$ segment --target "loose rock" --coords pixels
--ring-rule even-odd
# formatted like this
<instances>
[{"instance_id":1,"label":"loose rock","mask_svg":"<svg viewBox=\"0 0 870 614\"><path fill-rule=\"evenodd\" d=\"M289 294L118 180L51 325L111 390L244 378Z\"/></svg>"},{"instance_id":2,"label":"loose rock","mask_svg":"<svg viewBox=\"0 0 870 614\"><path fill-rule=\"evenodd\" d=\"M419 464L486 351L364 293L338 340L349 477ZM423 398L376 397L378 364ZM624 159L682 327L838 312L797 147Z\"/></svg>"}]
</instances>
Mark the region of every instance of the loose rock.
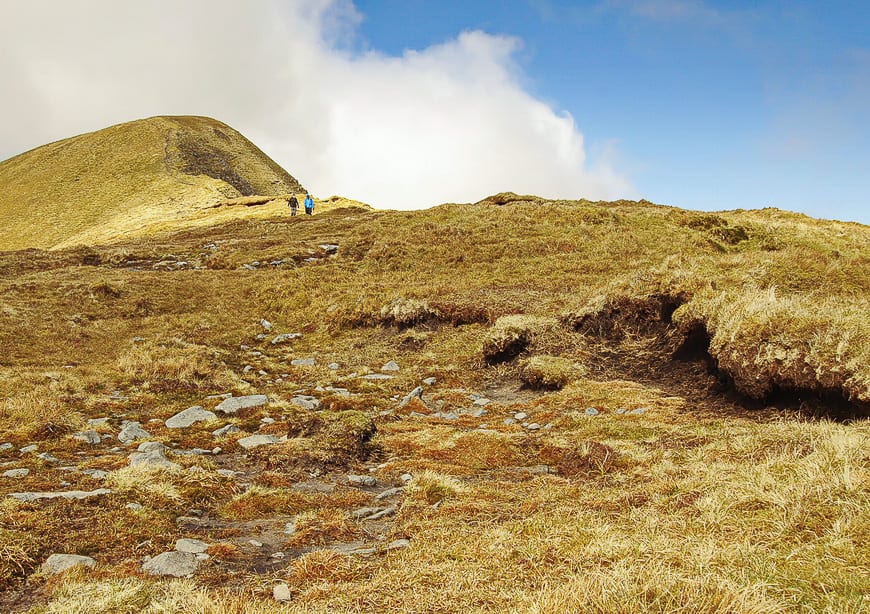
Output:
<instances>
[{"instance_id":1,"label":"loose rock","mask_svg":"<svg viewBox=\"0 0 870 614\"><path fill-rule=\"evenodd\" d=\"M209 545L201 540L185 538L177 540L175 547L176 551L180 552L196 554L204 553L208 549Z\"/></svg>"},{"instance_id":2,"label":"loose rock","mask_svg":"<svg viewBox=\"0 0 870 614\"><path fill-rule=\"evenodd\" d=\"M187 428L197 422L206 421L213 421L218 419L215 413L207 410L200 406L193 406L182 411L176 414L165 421L166 428Z\"/></svg>"},{"instance_id":3,"label":"loose rock","mask_svg":"<svg viewBox=\"0 0 870 614\"><path fill-rule=\"evenodd\" d=\"M21 468L17 469L13 469L5 471L2 475L6 478L14 478L14 479L26 477L31 471L27 468Z\"/></svg>"},{"instance_id":4,"label":"loose rock","mask_svg":"<svg viewBox=\"0 0 870 614\"><path fill-rule=\"evenodd\" d=\"M281 602L288 602L292 600L292 595L288 585L285 583L279 583L273 587L273 597L276 601Z\"/></svg>"},{"instance_id":5,"label":"loose rock","mask_svg":"<svg viewBox=\"0 0 870 614\"><path fill-rule=\"evenodd\" d=\"M212 432L213 437L221 437L228 434L240 432L241 429L237 426L233 424L229 424Z\"/></svg>"},{"instance_id":6,"label":"loose rock","mask_svg":"<svg viewBox=\"0 0 870 614\"><path fill-rule=\"evenodd\" d=\"M422 383L428 386L432 386L436 384L437 380L435 377L429 377L422 380Z\"/></svg>"},{"instance_id":7,"label":"loose rock","mask_svg":"<svg viewBox=\"0 0 870 614\"><path fill-rule=\"evenodd\" d=\"M377 482L376 478L372 476L356 475L347 475L347 482L352 485L356 485L360 486L371 487L376 486Z\"/></svg>"},{"instance_id":8,"label":"loose rock","mask_svg":"<svg viewBox=\"0 0 870 614\"><path fill-rule=\"evenodd\" d=\"M141 424L138 422L125 421L122 425L121 431L119 432L118 437L119 441L126 444L139 439L144 439L152 437L150 433L141 428Z\"/></svg>"},{"instance_id":9,"label":"loose rock","mask_svg":"<svg viewBox=\"0 0 870 614\"><path fill-rule=\"evenodd\" d=\"M397 372L400 370L400 366L395 361L391 360L385 364L381 367L381 371L390 372Z\"/></svg>"},{"instance_id":10,"label":"loose rock","mask_svg":"<svg viewBox=\"0 0 870 614\"><path fill-rule=\"evenodd\" d=\"M246 450L251 449L265 445L269 445L277 443L281 441L279 437L272 435L260 434L256 434L238 440L238 444Z\"/></svg>"},{"instance_id":11,"label":"loose rock","mask_svg":"<svg viewBox=\"0 0 870 614\"><path fill-rule=\"evenodd\" d=\"M86 431L78 432L73 435L73 437L75 440L84 442L88 444L93 445L100 443L102 439L99 433L93 430L88 430Z\"/></svg>"},{"instance_id":12,"label":"loose rock","mask_svg":"<svg viewBox=\"0 0 870 614\"><path fill-rule=\"evenodd\" d=\"M195 554L184 552L173 551L160 554L143 564L142 570L152 575L182 577L192 575L197 569L199 562Z\"/></svg>"},{"instance_id":13,"label":"loose rock","mask_svg":"<svg viewBox=\"0 0 870 614\"><path fill-rule=\"evenodd\" d=\"M276 345L304 337L301 333L286 333L277 336L272 339L271 344Z\"/></svg>"},{"instance_id":14,"label":"loose rock","mask_svg":"<svg viewBox=\"0 0 870 614\"><path fill-rule=\"evenodd\" d=\"M232 397L224 400L216 407L216 411L222 412L226 414L234 414L243 409L257 407L267 404L270 401L266 395L247 395L249 396Z\"/></svg>"},{"instance_id":15,"label":"loose rock","mask_svg":"<svg viewBox=\"0 0 870 614\"><path fill-rule=\"evenodd\" d=\"M422 399L423 394L424 390L422 386L418 386L404 397L400 402L398 407L400 408L404 407L410 403L414 398L418 398Z\"/></svg>"},{"instance_id":16,"label":"loose rock","mask_svg":"<svg viewBox=\"0 0 870 614\"><path fill-rule=\"evenodd\" d=\"M57 553L49 556L42 566L42 571L50 575L55 575L76 566L95 567L97 562L92 558L85 556L70 554L61 554Z\"/></svg>"},{"instance_id":17,"label":"loose rock","mask_svg":"<svg viewBox=\"0 0 870 614\"><path fill-rule=\"evenodd\" d=\"M79 500L104 495L111 494L112 490L103 488L92 491L71 491L49 492L33 492L11 493L8 496L23 502L30 502L39 500L60 498L70 500Z\"/></svg>"},{"instance_id":18,"label":"loose rock","mask_svg":"<svg viewBox=\"0 0 870 614\"><path fill-rule=\"evenodd\" d=\"M291 360L291 366L316 366L316 358L302 358L300 359L295 359Z\"/></svg>"},{"instance_id":19,"label":"loose rock","mask_svg":"<svg viewBox=\"0 0 870 614\"><path fill-rule=\"evenodd\" d=\"M170 461L165 457L166 448L161 442L145 442L138 447L138 451L129 456L129 464L132 466L143 465L164 467L171 470L181 470L180 465Z\"/></svg>"},{"instance_id":20,"label":"loose rock","mask_svg":"<svg viewBox=\"0 0 870 614\"><path fill-rule=\"evenodd\" d=\"M597 409L593 407L589 407L584 410L584 414L587 416L596 416L600 413Z\"/></svg>"},{"instance_id":21,"label":"loose rock","mask_svg":"<svg viewBox=\"0 0 870 614\"><path fill-rule=\"evenodd\" d=\"M315 410L320 409L321 405L320 400L313 396L307 395L296 395L291 400L292 403L307 410Z\"/></svg>"}]
</instances>

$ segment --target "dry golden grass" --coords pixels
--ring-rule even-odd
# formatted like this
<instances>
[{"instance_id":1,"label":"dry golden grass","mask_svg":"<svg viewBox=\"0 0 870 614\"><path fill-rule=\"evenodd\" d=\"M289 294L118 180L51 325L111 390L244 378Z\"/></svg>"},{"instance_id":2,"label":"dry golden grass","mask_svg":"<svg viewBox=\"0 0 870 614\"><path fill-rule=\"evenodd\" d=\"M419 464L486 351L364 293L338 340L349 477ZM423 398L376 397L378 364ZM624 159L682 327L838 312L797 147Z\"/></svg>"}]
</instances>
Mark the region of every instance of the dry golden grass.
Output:
<instances>
[{"instance_id":1,"label":"dry golden grass","mask_svg":"<svg viewBox=\"0 0 870 614\"><path fill-rule=\"evenodd\" d=\"M642 203L547 202L525 198L505 204L451 205L415 213L333 210L308 219L253 219L175 231L88 250L0 253L0 429L17 447L34 439L72 465L109 468L115 495L97 503L2 504L0 528L9 539L4 571L10 591L42 590L33 611L75 612L97 603L104 611L417 612L864 612L870 592L870 465L866 401L870 232L865 226L818 221L776 210L698 214ZM270 406L229 419L246 430L288 435L289 440L242 455L232 436L216 441L227 453L196 472L142 474L69 439L87 418L161 419L219 392L269 394ZM411 540L408 548L355 558L326 550L296 558L275 574L250 574L248 550L226 546L250 524L296 516L300 547L328 547L338 540ZM170 548L181 532L174 519L195 507L221 524L208 530L215 554L201 582L161 583L136 577L142 556ZM350 510L373 505L373 490L339 486L331 493L300 492L289 487L302 479L339 483L351 472L377 476L379 488L398 485L406 471L414 477L377 539L367 523L348 520ZM557 391L520 389L522 351L587 369ZM31 574L48 553L41 543L98 556L99 570L45 583ZM34 469L27 482L0 482L2 494L24 487L55 487L63 479L91 489L100 484L11 451L1 460ZM429 375L438 380L412 408L421 413L472 409L472 391L494 399L478 419L463 413L458 420L407 416L396 402ZM709 353L720 373L710 376L702 337L684 362L671 356L700 327L710 335ZM154 435L185 447L210 443L206 428L179 435L154 422ZM500 348L524 337L519 358L488 365L482 350L488 338ZM229 458L246 471L247 491L208 477ZM801 404L814 403L832 414L846 407L850 422L808 421ZM150 266L168 256L204 264L204 271L165 271ZM370 382L349 375L377 372L390 359L402 365L394 380ZM325 403L320 412L297 412L288 400L312 392ZM291 585L294 601L283 606L270 601L271 584L280 579ZM545 428L535 431L504 421L520 410ZM272 334L302 331L304 338L273 347ZM316 367L293 368L291 359L315 356ZM324 257L320 243L339 244L335 258ZM734 388L760 398L757 405L733 395ZM141 499L146 509L132 513L123 505ZM645 407L644 415L621 415L615 410ZM251 261L288 263L240 269ZM263 340L261 317L275 325ZM265 414L278 421L261 427Z\"/></svg>"}]
</instances>

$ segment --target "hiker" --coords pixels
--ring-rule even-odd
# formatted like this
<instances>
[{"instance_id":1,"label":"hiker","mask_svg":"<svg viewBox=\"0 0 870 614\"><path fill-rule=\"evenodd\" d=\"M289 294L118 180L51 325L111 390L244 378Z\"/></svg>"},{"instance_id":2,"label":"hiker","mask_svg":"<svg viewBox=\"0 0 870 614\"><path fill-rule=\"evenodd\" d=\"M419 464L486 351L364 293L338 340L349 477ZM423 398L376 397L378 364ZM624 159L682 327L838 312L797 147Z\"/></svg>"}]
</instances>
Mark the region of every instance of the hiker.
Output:
<instances>
[{"instance_id":1,"label":"hiker","mask_svg":"<svg viewBox=\"0 0 870 614\"><path fill-rule=\"evenodd\" d=\"M291 195L290 199L288 201L288 205L291 211L291 216L296 216L298 208L298 201L295 195Z\"/></svg>"},{"instance_id":2,"label":"hiker","mask_svg":"<svg viewBox=\"0 0 870 614\"><path fill-rule=\"evenodd\" d=\"M305 211L306 215L312 215L314 208L314 202L310 195L311 194L307 194L304 203Z\"/></svg>"}]
</instances>

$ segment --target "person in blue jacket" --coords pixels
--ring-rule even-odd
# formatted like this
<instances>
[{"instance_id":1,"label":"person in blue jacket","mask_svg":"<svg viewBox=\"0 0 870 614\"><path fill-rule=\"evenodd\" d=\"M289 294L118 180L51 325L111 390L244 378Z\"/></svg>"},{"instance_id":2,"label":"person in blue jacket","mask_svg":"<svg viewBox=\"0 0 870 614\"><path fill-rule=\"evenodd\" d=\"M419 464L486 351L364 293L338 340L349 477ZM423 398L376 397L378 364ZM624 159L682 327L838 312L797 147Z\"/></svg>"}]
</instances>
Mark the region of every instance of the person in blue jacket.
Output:
<instances>
[{"instance_id":1,"label":"person in blue jacket","mask_svg":"<svg viewBox=\"0 0 870 614\"><path fill-rule=\"evenodd\" d=\"M314 202L310 195L311 194L307 194L304 202L304 206L306 215L312 215L314 208Z\"/></svg>"}]
</instances>

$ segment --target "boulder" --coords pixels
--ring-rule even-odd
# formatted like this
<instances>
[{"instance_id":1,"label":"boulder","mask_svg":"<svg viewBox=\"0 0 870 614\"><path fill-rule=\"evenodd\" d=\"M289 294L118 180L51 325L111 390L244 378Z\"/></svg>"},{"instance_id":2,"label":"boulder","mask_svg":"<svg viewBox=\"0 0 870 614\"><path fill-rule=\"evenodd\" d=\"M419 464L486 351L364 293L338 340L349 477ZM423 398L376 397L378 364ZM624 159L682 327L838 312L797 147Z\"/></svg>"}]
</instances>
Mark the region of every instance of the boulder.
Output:
<instances>
[{"instance_id":1,"label":"boulder","mask_svg":"<svg viewBox=\"0 0 870 614\"><path fill-rule=\"evenodd\" d=\"M160 467L172 470L180 470L181 466L168 460L165 454L166 448L161 442L145 442L139 446L138 451L129 456L129 464L132 466L142 465Z\"/></svg>"},{"instance_id":2,"label":"boulder","mask_svg":"<svg viewBox=\"0 0 870 614\"><path fill-rule=\"evenodd\" d=\"M14 479L26 477L30 472L29 468L20 468L16 469L13 469L3 472L2 476L6 478L12 478Z\"/></svg>"},{"instance_id":3,"label":"boulder","mask_svg":"<svg viewBox=\"0 0 870 614\"><path fill-rule=\"evenodd\" d=\"M195 554L186 552L173 551L160 554L144 563L142 567L143 571L152 575L163 576L183 577L192 575L197 569L199 562Z\"/></svg>"},{"instance_id":4,"label":"boulder","mask_svg":"<svg viewBox=\"0 0 870 614\"><path fill-rule=\"evenodd\" d=\"M200 406L193 406L178 413L166 420L165 425L169 428L187 428L197 422L206 421L213 421L217 419L216 413L206 410Z\"/></svg>"},{"instance_id":5,"label":"boulder","mask_svg":"<svg viewBox=\"0 0 870 614\"><path fill-rule=\"evenodd\" d=\"M208 544L200 540L185 538L177 540L175 548L178 552L197 554L204 553L209 548Z\"/></svg>"},{"instance_id":6,"label":"boulder","mask_svg":"<svg viewBox=\"0 0 870 614\"><path fill-rule=\"evenodd\" d=\"M266 404L270 401L266 395L249 395L247 396L233 397L223 400L216 408L216 410L226 414L234 414L243 409L258 407Z\"/></svg>"},{"instance_id":7,"label":"boulder","mask_svg":"<svg viewBox=\"0 0 870 614\"><path fill-rule=\"evenodd\" d=\"M316 397L308 395L296 395L291 400L292 403L307 410L318 410L321 406L321 402Z\"/></svg>"},{"instance_id":8,"label":"boulder","mask_svg":"<svg viewBox=\"0 0 870 614\"><path fill-rule=\"evenodd\" d=\"M141 428L141 424L138 422L125 421L122 425L121 431L119 432L118 437L119 441L126 444L139 439L144 439L152 437L150 433Z\"/></svg>"},{"instance_id":9,"label":"boulder","mask_svg":"<svg viewBox=\"0 0 870 614\"><path fill-rule=\"evenodd\" d=\"M271 445L279 442L280 438L274 435L256 434L238 440L238 444L246 450L251 449L265 445Z\"/></svg>"},{"instance_id":10,"label":"boulder","mask_svg":"<svg viewBox=\"0 0 870 614\"><path fill-rule=\"evenodd\" d=\"M93 445L97 444L101 442L101 438L100 434L93 430L86 430L88 431L77 432L73 434L73 439L84 442L88 444Z\"/></svg>"},{"instance_id":11,"label":"boulder","mask_svg":"<svg viewBox=\"0 0 870 614\"><path fill-rule=\"evenodd\" d=\"M62 498L68 500L79 500L113 493L110 489L103 488L92 491L70 491L48 492L33 492L11 493L8 496L23 502L31 502L39 500Z\"/></svg>"},{"instance_id":12,"label":"boulder","mask_svg":"<svg viewBox=\"0 0 870 614\"><path fill-rule=\"evenodd\" d=\"M50 575L55 575L76 566L94 567L97 563L93 558L85 556L70 554L61 554L57 553L49 556L43 564L42 569L43 572Z\"/></svg>"}]
</instances>

